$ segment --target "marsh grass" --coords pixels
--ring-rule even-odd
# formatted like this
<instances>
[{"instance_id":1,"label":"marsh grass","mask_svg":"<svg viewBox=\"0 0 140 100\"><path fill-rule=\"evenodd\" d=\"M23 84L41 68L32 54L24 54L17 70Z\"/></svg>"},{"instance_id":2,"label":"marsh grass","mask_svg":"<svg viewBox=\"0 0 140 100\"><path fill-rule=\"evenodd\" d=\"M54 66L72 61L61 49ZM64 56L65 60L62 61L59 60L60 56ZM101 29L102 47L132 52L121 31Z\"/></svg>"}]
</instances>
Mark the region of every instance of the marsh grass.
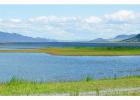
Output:
<instances>
[{"instance_id":1,"label":"marsh grass","mask_svg":"<svg viewBox=\"0 0 140 100\"><path fill-rule=\"evenodd\" d=\"M96 95L99 96L100 95L100 91L97 87L95 90L96 91Z\"/></svg>"},{"instance_id":2,"label":"marsh grass","mask_svg":"<svg viewBox=\"0 0 140 100\"><path fill-rule=\"evenodd\" d=\"M5 83L8 85L14 85L26 82L25 80L19 79L17 77L13 76L10 80Z\"/></svg>"},{"instance_id":3,"label":"marsh grass","mask_svg":"<svg viewBox=\"0 0 140 100\"><path fill-rule=\"evenodd\" d=\"M87 76L85 79L86 82L93 81L93 78L91 76Z\"/></svg>"},{"instance_id":4,"label":"marsh grass","mask_svg":"<svg viewBox=\"0 0 140 100\"><path fill-rule=\"evenodd\" d=\"M83 81L83 80L75 82L41 82L32 82L24 80L20 80L14 77L9 81L4 83L0 83L0 95L35 95L44 94L44 95L60 93L69 93L76 96L81 92L95 91L97 95L100 95L100 90L106 89L121 88L127 88L140 87L140 76L130 76L132 77L128 76L130 77L118 78L116 80L112 79L114 78L110 79L94 80L88 79L88 81Z\"/></svg>"},{"instance_id":5,"label":"marsh grass","mask_svg":"<svg viewBox=\"0 0 140 100\"><path fill-rule=\"evenodd\" d=\"M117 74L114 74L114 80L118 79L117 78Z\"/></svg>"}]
</instances>

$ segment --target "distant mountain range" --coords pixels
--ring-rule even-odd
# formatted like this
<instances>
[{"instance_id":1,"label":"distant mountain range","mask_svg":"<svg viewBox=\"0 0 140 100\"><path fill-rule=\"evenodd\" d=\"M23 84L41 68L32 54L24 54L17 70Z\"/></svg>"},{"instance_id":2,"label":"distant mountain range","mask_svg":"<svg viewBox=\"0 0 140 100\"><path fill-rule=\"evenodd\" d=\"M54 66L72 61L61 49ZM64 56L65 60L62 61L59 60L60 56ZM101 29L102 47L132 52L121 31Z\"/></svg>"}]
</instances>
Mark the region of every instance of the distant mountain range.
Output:
<instances>
[{"instance_id":1,"label":"distant mountain range","mask_svg":"<svg viewBox=\"0 0 140 100\"><path fill-rule=\"evenodd\" d=\"M119 35L115 37L112 39L110 40L115 41L119 41L131 38L135 36L136 36L136 34L132 34L130 35Z\"/></svg>"},{"instance_id":2,"label":"distant mountain range","mask_svg":"<svg viewBox=\"0 0 140 100\"><path fill-rule=\"evenodd\" d=\"M39 38L28 37L30 36L25 36L15 33L1 32L0 33L0 43L7 42L63 42L61 41L51 39L41 38L37 37ZM83 41L86 42L117 42L115 41L122 42L140 42L140 34L133 34L129 35L119 35L113 38L109 39L99 38L93 40L87 41Z\"/></svg>"},{"instance_id":3,"label":"distant mountain range","mask_svg":"<svg viewBox=\"0 0 140 100\"><path fill-rule=\"evenodd\" d=\"M123 42L140 42L140 33L138 34L133 37L123 40Z\"/></svg>"},{"instance_id":4,"label":"distant mountain range","mask_svg":"<svg viewBox=\"0 0 140 100\"><path fill-rule=\"evenodd\" d=\"M109 42L109 40L108 39L98 38L93 40L87 41L90 42Z\"/></svg>"},{"instance_id":5,"label":"distant mountain range","mask_svg":"<svg viewBox=\"0 0 140 100\"><path fill-rule=\"evenodd\" d=\"M0 42L52 42L56 40L47 39L43 38L36 38L25 36L15 33L14 33L0 32Z\"/></svg>"},{"instance_id":6,"label":"distant mountain range","mask_svg":"<svg viewBox=\"0 0 140 100\"><path fill-rule=\"evenodd\" d=\"M88 41L90 42L115 42L119 41L117 42L121 41L131 38L135 36L136 36L136 34L133 34L129 35L119 35L113 38L109 39L98 38L93 40Z\"/></svg>"}]
</instances>

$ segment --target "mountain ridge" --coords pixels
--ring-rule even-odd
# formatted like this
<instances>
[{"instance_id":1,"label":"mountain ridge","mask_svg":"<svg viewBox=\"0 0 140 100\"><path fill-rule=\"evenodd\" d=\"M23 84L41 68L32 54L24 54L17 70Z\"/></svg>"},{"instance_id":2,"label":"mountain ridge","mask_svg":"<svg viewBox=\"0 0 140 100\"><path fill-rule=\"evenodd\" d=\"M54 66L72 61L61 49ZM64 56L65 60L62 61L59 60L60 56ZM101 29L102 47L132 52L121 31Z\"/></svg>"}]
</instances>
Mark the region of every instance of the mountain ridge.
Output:
<instances>
[{"instance_id":1,"label":"mountain ridge","mask_svg":"<svg viewBox=\"0 0 140 100\"><path fill-rule=\"evenodd\" d=\"M123 35L118 35L113 38L107 39L102 38L98 38L88 41L91 42L118 42L122 41L126 39L132 38L133 37L137 35L135 34L126 35L122 34Z\"/></svg>"},{"instance_id":2,"label":"mountain ridge","mask_svg":"<svg viewBox=\"0 0 140 100\"><path fill-rule=\"evenodd\" d=\"M124 40L122 41L124 42L140 42L140 33L135 36Z\"/></svg>"},{"instance_id":3,"label":"mountain ridge","mask_svg":"<svg viewBox=\"0 0 140 100\"><path fill-rule=\"evenodd\" d=\"M47 39L43 38L38 38L40 37L35 38L27 36L21 35L16 33L12 33L4 32L0 31L0 42L51 42L56 40Z\"/></svg>"},{"instance_id":4,"label":"mountain ridge","mask_svg":"<svg viewBox=\"0 0 140 100\"><path fill-rule=\"evenodd\" d=\"M21 35L17 33L13 33L5 32L0 31L0 43L11 42L61 42L58 40L49 39L37 37L35 38L27 36ZM132 42L130 41L135 42L140 42L140 34L135 34L127 35L121 34L123 35L118 35L113 38L108 39L100 38L92 39L94 40L84 41L85 42L98 42L96 43L105 42ZM67 41L62 41L65 42Z\"/></svg>"}]
</instances>

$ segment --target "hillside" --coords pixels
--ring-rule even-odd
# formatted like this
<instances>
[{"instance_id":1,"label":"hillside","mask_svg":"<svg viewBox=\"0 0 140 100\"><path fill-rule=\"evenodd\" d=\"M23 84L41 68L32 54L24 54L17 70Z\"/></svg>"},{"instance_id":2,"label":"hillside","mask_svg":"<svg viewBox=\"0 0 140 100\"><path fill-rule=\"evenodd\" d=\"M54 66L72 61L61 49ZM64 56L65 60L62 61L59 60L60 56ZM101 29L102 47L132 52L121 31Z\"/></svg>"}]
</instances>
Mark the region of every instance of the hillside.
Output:
<instances>
[{"instance_id":1,"label":"hillside","mask_svg":"<svg viewBox=\"0 0 140 100\"><path fill-rule=\"evenodd\" d=\"M136 34L132 34L130 35L119 35L115 37L112 39L110 40L115 41L119 41L131 38L135 36L136 36Z\"/></svg>"},{"instance_id":2,"label":"hillside","mask_svg":"<svg viewBox=\"0 0 140 100\"><path fill-rule=\"evenodd\" d=\"M131 38L123 40L123 42L140 42L140 33L135 36Z\"/></svg>"},{"instance_id":3,"label":"hillside","mask_svg":"<svg viewBox=\"0 0 140 100\"><path fill-rule=\"evenodd\" d=\"M88 42L110 42L106 39L100 38L96 38L98 39L91 40Z\"/></svg>"},{"instance_id":4,"label":"hillside","mask_svg":"<svg viewBox=\"0 0 140 100\"><path fill-rule=\"evenodd\" d=\"M113 38L107 39L102 38L98 38L93 40L88 41L90 42L113 42L120 41L131 38L137 35L135 34L127 35L121 34L123 35L118 35Z\"/></svg>"},{"instance_id":5,"label":"hillside","mask_svg":"<svg viewBox=\"0 0 140 100\"><path fill-rule=\"evenodd\" d=\"M0 42L51 42L55 40L53 40L42 38L34 38L26 36L21 35L16 33L10 33L4 32L0 32Z\"/></svg>"}]
</instances>

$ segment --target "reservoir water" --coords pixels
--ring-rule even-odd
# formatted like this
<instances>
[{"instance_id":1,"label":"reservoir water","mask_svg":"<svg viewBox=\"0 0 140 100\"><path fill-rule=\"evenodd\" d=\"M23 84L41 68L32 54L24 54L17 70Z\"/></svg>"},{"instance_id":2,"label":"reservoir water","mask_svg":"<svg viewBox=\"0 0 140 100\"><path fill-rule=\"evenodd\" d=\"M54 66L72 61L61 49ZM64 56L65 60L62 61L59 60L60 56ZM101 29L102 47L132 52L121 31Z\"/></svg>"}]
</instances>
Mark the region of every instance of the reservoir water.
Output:
<instances>
[{"instance_id":1,"label":"reservoir water","mask_svg":"<svg viewBox=\"0 0 140 100\"><path fill-rule=\"evenodd\" d=\"M85 47L140 47L140 43L91 43L75 42L43 42L33 43L35 42L31 43L26 43L22 42L24 43L0 43L0 49L26 49L39 48L54 47L82 47L80 46Z\"/></svg>"},{"instance_id":2,"label":"reservoir water","mask_svg":"<svg viewBox=\"0 0 140 100\"><path fill-rule=\"evenodd\" d=\"M34 81L44 81L48 82L57 81L74 81L81 80L88 76L92 77L95 79L108 78L116 76L119 77L127 76L131 75L140 75L140 56L61 56L51 55L43 53L0 53L0 81L2 82L10 80L12 76L22 79Z\"/></svg>"}]
</instances>

